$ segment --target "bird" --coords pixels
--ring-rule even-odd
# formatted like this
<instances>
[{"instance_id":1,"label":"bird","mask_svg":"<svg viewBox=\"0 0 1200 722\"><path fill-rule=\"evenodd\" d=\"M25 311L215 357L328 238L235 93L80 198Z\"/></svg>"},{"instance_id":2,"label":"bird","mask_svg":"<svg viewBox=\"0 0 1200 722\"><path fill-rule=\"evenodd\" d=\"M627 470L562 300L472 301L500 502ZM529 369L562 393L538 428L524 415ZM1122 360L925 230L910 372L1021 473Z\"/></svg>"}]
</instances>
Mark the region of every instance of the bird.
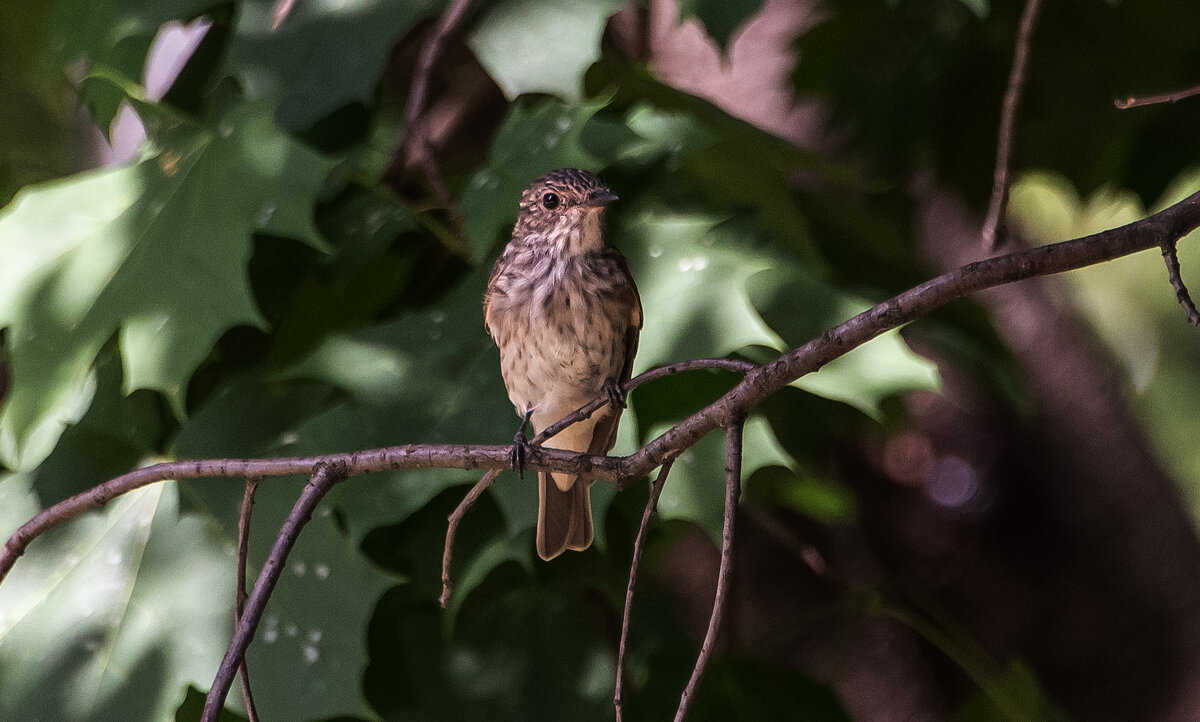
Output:
<instances>
[{"instance_id":1,"label":"bird","mask_svg":"<svg viewBox=\"0 0 1200 722\"><path fill-rule=\"evenodd\" d=\"M593 172L565 167L538 177L522 194L512 236L493 267L484 297L484 326L499 350L501 374L510 400L523 423L514 440L514 451L522 451L528 424L536 433L606 393L611 403L545 441L544 447L603 455L613 448L623 403L623 387L629 380L643 322L641 298L625 257L605 241L605 208L618 197ZM538 472L539 503L535 550L542 559L549 561L567 549L585 550L594 538L589 476L555 472Z\"/></svg>"}]
</instances>

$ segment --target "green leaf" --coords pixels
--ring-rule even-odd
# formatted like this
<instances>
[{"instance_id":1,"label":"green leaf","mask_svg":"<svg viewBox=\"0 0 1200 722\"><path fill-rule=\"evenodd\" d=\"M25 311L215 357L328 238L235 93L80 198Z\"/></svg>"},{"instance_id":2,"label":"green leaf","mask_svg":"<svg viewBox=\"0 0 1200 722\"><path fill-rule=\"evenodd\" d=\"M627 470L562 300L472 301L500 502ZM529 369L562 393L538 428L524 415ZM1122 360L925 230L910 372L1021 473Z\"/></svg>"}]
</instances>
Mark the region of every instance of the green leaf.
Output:
<instances>
[{"instance_id":1,"label":"green leaf","mask_svg":"<svg viewBox=\"0 0 1200 722\"><path fill-rule=\"evenodd\" d=\"M859 194L864 183L847 169L732 116L710 102L665 85L644 69L605 57L588 74L589 90L611 96L607 111L625 111L625 123L646 142L629 144L615 159L622 165L632 162L630 183L641 185L662 202L711 214L753 214L755 226L782 247L791 249L810 264L818 263L807 213L802 208L803 197L792 188L798 175L819 177L833 188L854 187Z\"/></svg>"},{"instance_id":2,"label":"green leaf","mask_svg":"<svg viewBox=\"0 0 1200 722\"><path fill-rule=\"evenodd\" d=\"M75 139L71 121L74 109L61 92L61 83L47 79L41 71L41 60L51 3L1 3L0 8L0 206L7 204L20 187L69 172Z\"/></svg>"},{"instance_id":3,"label":"green leaf","mask_svg":"<svg viewBox=\"0 0 1200 722\"><path fill-rule=\"evenodd\" d=\"M1141 253L1122 259L1119 264L1098 264L1067 275L1062 279L1078 300L1079 314L1088 321L1112 355L1129 387L1137 417L1165 463L1179 479L1200 479L1200 447L1193 443L1191 420L1200 406L1200 386L1195 377L1196 361L1195 329L1183 321L1183 313L1166 279L1161 253ZM1010 217L1032 241L1048 243L1085 235L1124 224L1180 200L1200 188L1200 172L1193 171L1176 178L1165 195L1149 208L1128 192L1102 190L1082 198L1068 180L1055 174L1036 173L1023 175L1013 186ZM1184 280L1195 296L1196 232L1179 241L1179 253ZM1194 514L1200 512L1200 485L1185 482L1180 485Z\"/></svg>"},{"instance_id":4,"label":"green leaf","mask_svg":"<svg viewBox=\"0 0 1200 722\"><path fill-rule=\"evenodd\" d=\"M881 404L884 399L902 392L917 390L938 390L940 383L936 365L912 352L896 331L890 331L794 382L796 386L828 398L846 402L876 418L881 416ZM780 266L757 273L746 281L748 296L763 319L784 339L786 346L795 347L807 342L824 331L868 309L872 304L838 291L795 266Z\"/></svg>"},{"instance_id":5,"label":"green leaf","mask_svg":"<svg viewBox=\"0 0 1200 722\"><path fill-rule=\"evenodd\" d=\"M283 379L319 381L345 391L349 398L292 429L290 453L320 453L405 443L509 443L519 423L501 379L498 354L483 327L481 301L488 270L480 267L433 308L411 312L393 321L351 333L333 336L294 366L280 373ZM376 526L401 520L448 486L476 481L479 473L450 470L431 470L379 475L368 485L343 484L331 498L345 511L350 533L361 535ZM536 483L527 476L523 482L505 475L493 487L513 533L533 525L537 508Z\"/></svg>"},{"instance_id":6,"label":"green leaf","mask_svg":"<svg viewBox=\"0 0 1200 722\"><path fill-rule=\"evenodd\" d=\"M87 515L37 540L0 588L0 716L7 719L100 720L168 719L179 705L188 683L208 689L231 632L233 554L203 519L178 515L176 485L166 482L132 492L111 503L104 512ZM0 499L18 502L24 514L33 502L26 480L17 474L0 480Z\"/></svg>"},{"instance_id":7,"label":"green leaf","mask_svg":"<svg viewBox=\"0 0 1200 722\"><path fill-rule=\"evenodd\" d=\"M569 167L598 170L599 162L581 144L585 124L607 103L601 99L573 106L554 100L540 102L520 101L512 106L493 142L487 165L475 174L463 195L461 203L465 218L464 231L477 257L486 256L504 230L511 231L521 193L540 175L556 168Z\"/></svg>"},{"instance_id":8,"label":"green leaf","mask_svg":"<svg viewBox=\"0 0 1200 722\"><path fill-rule=\"evenodd\" d=\"M744 290L747 278L769 267L773 261L769 248L740 230L721 225L725 217L696 213L681 213L658 207L633 209L613 221L616 244L626 250L646 313L634 371L686 359L725 356L753 343L780 348L780 340L755 313Z\"/></svg>"},{"instance_id":9,"label":"green leaf","mask_svg":"<svg viewBox=\"0 0 1200 722\"><path fill-rule=\"evenodd\" d=\"M976 16L982 20L986 20L990 12L990 0L960 0L960 2L971 10Z\"/></svg>"},{"instance_id":10,"label":"green leaf","mask_svg":"<svg viewBox=\"0 0 1200 722\"><path fill-rule=\"evenodd\" d=\"M679 15L682 20L693 15L702 22L709 35L717 42L723 52L727 51L731 37L746 21L760 10L764 0L681 0L679 7Z\"/></svg>"},{"instance_id":11,"label":"green leaf","mask_svg":"<svg viewBox=\"0 0 1200 722\"><path fill-rule=\"evenodd\" d=\"M444 611L403 587L388 592L372 625L373 655L365 684L376 706L387 719L446 720L538 720L563 719L600 722L611 718L614 659L602 615L578 613L581 608L596 609L596 595L592 589L562 584L535 584L513 563L499 569L466 605L462 621L449 636L443 630Z\"/></svg>"},{"instance_id":12,"label":"green leaf","mask_svg":"<svg viewBox=\"0 0 1200 722\"><path fill-rule=\"evenodd\" d=\"M368 563L358 551L357 542L340 531L331 505L326 501L314 514L314 518L305 526L287 562L287 567L269 602L254 642L246 654L254 679L256 704L264 719L324 719L341 715L374 717L361 692L361 678L368 661L365 632L373 610L384 590L397 581ZM256 505L255 542L252 562L261 563L282 519L277 513L289 508L299 494L300 484L277 484L266 490L260 485L260 502ZM369 485L371 479L359 477L356 482Z\"/></svg>"},{"instance_id":13,"label":"green leaf","mask_svg":"<svg viewBox=\"0 0 1200 722\"><path fill-rule=\"evenodd\" d=\"M825 524L847 524L856 517L856 501L852 490L834 481L801 476L790 469L780 466L772 466L759 469L747 479L745 498L763 506L774 506L793 510Z\"/></svg>"},{"instance_id":14,"label":"green leaf","mask_svg":"<svg viewBox=\"0 0 1200 722\"><path fill-rule=\"evenodd\" d=\"M375 475L345 481L324 500L300 534L247 655L253 669L256 702L265 719L309 719L343 715L371 716L359 691L359 680L368 660L364 634L372 611L380 595L397 580L366 561L358 549L360 536L344 532L337 496L348 486L359 486L363 495L374 491L377 503L386 503L387 495L379 489ZM189 456L213 456L223 453L257 455L264 449L295 450L291 427L328 405L331 389L314 384L246 384L233 387L213 401L182 432L177 448ZM304 483L295 479L266 479L257 490L251 535L249 585L273 543L277 532L301 492ZM222 525L231 544L234 539L243 486L235 480L184 481L188 503Z\"/></svg>"},{"instance_id":15,"label":"green leaf","mask_svg":"<svg viewBox=\"0 0 1200 722\"><path fill-rule=\"evenodd\" d=\"M248 380L215 397L186 424L176 442L176 453L188 457L234 453L244 455L323 453L418 442L509 443L519 421L504 391L497 352L483 328L481 302L487 269L479 268L434 307L409 312L392 321L327 337L318 347L270 379ZM404 520L448 487L476 481L480 473L451 470L422 470L379 474L341 484L331 492L325 504L336 510L349 538L361 540L374 528ZM535 479L504 475L491 491L505 512L505 531L516 533L534 526L537 507ZM235 519L237 498L228 492L197 484L194 490L218 518ZM598 493L594 507L600 519L606 506Z\"/></svg>"},{"instance_id":16,"label":"green leaf","mask_svg":"<svg viewBox=\"0 0 1200 722\"><path fill-rule=\"evenodd\" d=\"M394 44L420 20L439 11L443 0L404 0L400 2L379 2L375 0L342 0L338 2L298 2L279 26L274 28L273 11L277 3L267 0L243 0L238 6L239 10L224 70L239 81L249 97L273 99L278 104L277 121L288 130L303 129L349 103L370 103Z\"/></svg>"},{"instance_id":17,"label":"green leaf","mask_svg":"<svg viewBox=\"0 0 1200 722\"><path fill-rule=\"evenodd\" d=\"M636 208L613 223L616 238L627 249L647 314L634 371L682 359L725 356L750 346L764 346L781 351L803 343L867 307L865 303L811 276L801 261L756 238L762 231L739 219L719 223L720 218L696 213L673 213L661 208ZM882 400L905 390L937 387L937 376L933 365L912 353L895 333L876 340L823 369L796 382L796 386L879 416ZM714 433L678 459L660 505L664 517L694 520L715 535L719 534L723 504L723 441ZM644 427L650 428L649 439L720 393L720 388L702 394L695 378L679 393L693 403L664 415L659 409L665 401L655 389L639 389L633 402ZM780 465L799 473L796 461L781 449L769 425L752 422L747 427L743 479L765 466Z\"/></svg>"},{"instance_id":18,"label":"green leaf","mask_svg":"<svg viewBox=\"0 0 1200 722\"><path fill-rule=\"evenodd\" d=\"M278 106L277 122L290 131L305 128L349 103L369 103L394 44L419 21L437 12L444 3L439 0L406 0L402 2L375 2L371 0L350 0L334 3L298 3L278 27L272 26L275 3L269 0L243 0L236 5L235 18L221 73L236 78L249 97L268 100ZM55 4L47 45L47 62L57 74L82 57L90 67L107 66L131 81L139 81L150 45L163 23L173 20L187 21L213 10L212 0L163 0L131 3L125 0L66 0ZM89 88L87 94L100 125L107 128L115 109L110 92L102 88Z\"/></svg>"},{"instance_id":19,"label":"green leaf","mask_svg":"<svg viewBox=\"0 0 1200 722\"><path fill-rule=\"evenodd\" d=\"M564 0L502 0L491 8L469 35L467 41L483 66L511 100L524 93L548 93L568 101L579 101L582 96L582 78L585 71L600 56L600 39L608 18L623 5L619 0L597 0L581 3Z\"/></svg>"},{"instance_id":20,"label":"green leaf","mask_svg":"<svg viewBox=\"0 0 1200 722\"><path fill-rule=\"evenodd\" d=\"M1038 720L1044 722L1067 722L1071 719L1049 699L1031 668L1022 661L1014 659L1003 669L987 680L988 690L977 690L955 714L953 718L955 722L1002 722L1015 719Z\"/></svg>"},{"instance_id":21,"label":"green leaf","mask_svg":"<svg viewBox=\"0 0 1200 722\"><path fill-rule=\"evenodd\" d=\"M148 51L161 26L170 20L191 20L214 5L208 0L157 0L153 2L130 2L126 0L63 0L52 4L44 51L45 73L53 77L62 77L74 66L72 74L81 70L85 73L100 67L134 84L141 81ZM118 90L105 83L84 82L80 86L80 93L97 124L104 130L110 127L122 99Z\"/></svg>"},{"instance_id":22,"label":"green leaf","mask_svg":"<svg viewBox=\"0 0 1200 722\"><path fill-rule=\"evenodd\" d=\"M236 104L207 126L166 117L146 105L142 109L156 138L152 151L135 165L89 173L27 190L0 216L0 326L7 327L13 386L0 419L0 454L11 467L31 468L47 455L66 424L78 420L92 397L91 365L100 349L115 332L119 337L127 391L143 388L163 392L180 414L188 378L225 330L239 324L262 325L245 276L252 232L263 229L295 235L315 243L318 237L308 217L330 164L278 132L263 104Z\"/></svg>"},{"instance_id":23,"label":"green leaf","mask_svg":"<svg viewBox=\"0 0 1200 722\"><path fill-rule=\"evenodd\" d=\"M713 432L679 456L673 466L659 502L659 514L664 519L681 519L694 522L704 528L716 542L720 543L723 520L725 492L725 438L719 430ZM742 470L742 482L761 468L772 466L791 466L795 463L780 447L769 424L761 416L755 415L748 419L744 428ZM655 435L664 431L666 427L653 429Z\"/></svg>"},{"instance_id":24,"label":"green leaf","mask_svg":"<svg viewBox=\"0 0 1200 722\"><path fill-rule=\"evenodd\" d=\"M174 718L175 722L195 722L202 719L203 710L206 699L206 694L193 686L189 686L183 702L177 710ZM226 708L221 710L218 722L246 722L247 718Z\"/></svg>"}]
</instances>

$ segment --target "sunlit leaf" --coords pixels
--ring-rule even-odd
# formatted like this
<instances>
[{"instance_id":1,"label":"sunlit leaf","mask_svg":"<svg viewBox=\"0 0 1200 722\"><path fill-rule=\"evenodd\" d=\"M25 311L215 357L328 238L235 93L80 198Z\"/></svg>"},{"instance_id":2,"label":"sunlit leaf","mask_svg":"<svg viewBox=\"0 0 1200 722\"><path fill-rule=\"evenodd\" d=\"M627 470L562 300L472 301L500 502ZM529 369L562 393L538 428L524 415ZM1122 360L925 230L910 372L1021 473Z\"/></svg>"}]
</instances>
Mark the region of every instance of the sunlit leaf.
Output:
<instances>
[{"instance_id":1,"label":"sunlit leaf","mask_svg":"<svg viewBox=\"0 0 1200 722\"><path fill-rule=\"evenodd\" d=\"M237 324L262 324L247 285L246 271L252 231L263 228L300 234L315 242L316 234L307 216L329 166L324 160L280 134L269 119L269 107L235 104L209 127L156 118L163 127L153 152L134 165L85 174L25 191L0 217L0 325L8 328L13 387L0 420L0 452L8 465L31 467L48 454L64 425L78 419L92 397L91 365L102 344L118 332L127 390L145 388L162 392L180 409L189 377L223 331Z\"/></svg>"},{"instance_id":2,"label":"sunlit leaf","mask_svg":"<svg viewBox=\"0 0 1200 722\"><path fill-rule=\"evenodd\" d=\"M900 337L898 331L891 331L846 354L796 382L799 387L829 398L849 403L871 415L879 416L881 400L902 392L917 390L936 390L939 386L939 378L935 364L913 353ZM782 336L787 346L799 346L830 328L869 308L869 303L838 291L795 267L779 266L756 274L746 280L746 288L752 303L772 329Z\"/></svg>"},{"instance_id":3,"label":"sunlit leaf","mask_svg":"<svg viewBox=\"0 0 1200 722\"><path fill-rule=\"evenodd\" d=\"M621 7L619 0L599 0L580 4L568 0L502 0L491 8L469 35L467 43L510 100L526 93L549 93L569 102L581 99L582 79L585 70L600 56L600 38L609 16Z\"/></svg>"},{"instance_id":4,"label":"sunlit leaf","mask_svg":"<svg viewBox=\"0 0 1200 722\"><path fill-rule=\"evenodd\" d=\"M1150 440L1180 480L1194 513L1200 510L1200 448L1192 442L1192 419L1200 403L1200 386L1195 383L1197 356L1194 328L1187 323L1169 283L1160 253L1141 253L1122 259L1119 264L1099 264L1068 275L1063 279L1079 298L1079 313L1088 320L1121 367L1131 389L1134 408ZM1036 173L1023 176L1013 185L1010 219L1035 242L1051 242L1084 235L1139 219L1153 208L1146 208L1133 194L1101 190L1083 199L1067 180L1055 174ZM1184 280L1192 291L1200 285L1195 279L1196 236L1195 232L1177 244ZM1155 207L1171 204L1200 188L1200 174L1193 172L1178 177Z\"/></svg>"},{"instance_id":5,"label":"sunlit leaf","mask_svg":"<svg viewBox=\"0 0 1200 722\"><path fill-rule=\"evenodd\" d=\"M673 466L659 503L659 513L665 519L684 519L699 524L719 543L722 529L726 482L724 471L726 467L725 442L724 434L718 429L679 456ZM752 416L745 424L743 441L742 476L743 481L763 467L793 464L792 460L780 447L770 427L761 416Z\"/></svg>"},{"instance_id":6,"label":"sunlit leaf","mask_svg":"<svg viewBox=\"0 0 1200 722\"><path fill-rule=\"evenodd\" d=\"M36 541L0 587L0 689L0 715L7 719L100 720L161 719L169 717L182 699L186 684L208 688L231 632L233 552L203 519L178 515L176 486L167 482L127 494L109 505L105 511L88 515ZM23 478L13 475L0 481L0 495L22 497Z\"/></svg>"}]
</instances>

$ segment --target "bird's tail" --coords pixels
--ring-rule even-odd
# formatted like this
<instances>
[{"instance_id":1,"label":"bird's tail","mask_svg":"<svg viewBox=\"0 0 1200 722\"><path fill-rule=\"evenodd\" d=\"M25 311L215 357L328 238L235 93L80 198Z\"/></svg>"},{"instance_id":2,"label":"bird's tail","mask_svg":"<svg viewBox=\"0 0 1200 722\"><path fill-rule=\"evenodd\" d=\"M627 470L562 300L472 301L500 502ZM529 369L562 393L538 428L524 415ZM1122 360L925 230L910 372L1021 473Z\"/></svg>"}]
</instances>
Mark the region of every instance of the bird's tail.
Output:
<instances>
[{"instance_id":1,"label":"bird's tail","mask_svg":"<svg viewBox=\"0 0 1200 722\"><path fill-rule=\"evenodd\" d=\"M536 542L538 555L544 560L551 560L567 549L584 551L592 544L594 532L590 498L591 478L571 474L539 472L539 509ZM588 452L595 455L606 454L614 445L619 415L608 407L597 412L592 418L575 424L546 442L546 447Z\"/></svg>"},{"instance_id":2,"label":"bird's tail","mask_svg":"<svg viewBox=\"0 0 1200 722\"><path fill-rule=\"evenodd\" d=\"M562 492L549 472L539 472L539 510L536 542L538 555L545 560L553 559L567 549L584 550L591 545L594 535L590 498L591 481L573 477L570 488Z\"/></svg>"}]
</instances>

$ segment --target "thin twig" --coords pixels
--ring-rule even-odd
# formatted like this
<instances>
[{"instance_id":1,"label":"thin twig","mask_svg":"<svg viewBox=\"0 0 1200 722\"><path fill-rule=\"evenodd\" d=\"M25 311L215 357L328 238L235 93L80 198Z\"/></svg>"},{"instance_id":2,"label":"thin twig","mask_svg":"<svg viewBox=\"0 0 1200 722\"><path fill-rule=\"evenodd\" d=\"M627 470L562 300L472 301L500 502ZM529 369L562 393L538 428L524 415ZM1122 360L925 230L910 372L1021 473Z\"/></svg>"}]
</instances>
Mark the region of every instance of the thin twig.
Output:
<instances>
[{"instance_id":1,"label":"thin twig","mask_svg":"<svg viewBox=\"0 0 1200 722\"><path fill-rule=\"evenodd\" d=\"M1173 241L1162 245L1162 253L1168 272L1171 285L1175 289L1178 301L1184 311L1188 321L1193 325L1200 328L1200 315L1181 276L1181 270L1176 249L1176 242Z\"/></svg>"},{"instance_id":2,"label":"thin twig","mask_svg":"<svg viewBox=\"0 0 1200 722\"><path fill-rule=\"evenodd\" d=\"M1162 94L1138 97L1131 96L1114 100L1114 105L1119 109L1128 109L1134 107L1164 103L1174 103L1180 100L1200 94L1200 85L1173 92Z\"/></svg>"},{"instance_id":3,"label":"thin twig","mask_svg":"<svg viewBox=\"0 0 1200 722\"><path fill-rule=\"evenodd\" d=\"M256 477L246 477L243 499L239 514L234 625L238 625L243 615L247 597L246 586L246 579L249 539L254 498L260 479ZM248 664L244 656L238 670L245 705L249 722L258 722L259 718L254 701L248 674Z\"/></svg>"},{"instance_id":4,"label":"thin twig","mask_svg":"<svg viewBox=\"0 0 1200 722\"><path fill-rule=\"evenodd\" d=\"M458 527L466 513L497 477L501 473L501 469L491 469L477 482L449 516L442 561L442 592L438 602L443 608L447 608L452 595L453 587L451 571L454 543Z\"/></svg>"},{"instance_id":5,"label":"thin twig","mask_svg":"<svg viewBox=\"0 0 1200 722\"><path fill-rule=\"evenodd\" d=\"M440 203L449 206L449 191L434 157L432 145L425 130L421 117L425 110L433 68L440 57L450 36L462 21L470 4L470 0L453 0L446 8L423 45L419 54L405 110L405 135L400 147L410 159L416 156Z\"/></svg>"},{"instance_id":6,"label":"thin twig","mask_svg":"<svg viewBox=\"0 0 1200 722\"><path fill-rule=\"evenodd\" d=\"M788 384L877 337L973 293L1012 282L1086 267L1177 241L1200 226L1200 195L1199 191L1157 213L1124 226L1054 244L1025 249L965 265L924 282L870 308L803 345L781 354L776 360L753 369L725 395L675 425L628 457L602 457L534 445L526 460L526 468L588 476L622 485L643 477L715 429L729 425L731 417L747 411ZM0 550L0 583L33 540L46 531L137 488L169 479L260 476L264 478L312 472L319 464L339 464L350 475L389 470L428 468L461 469L509 469L511 445L412 444L321 456L252 459L209 459L166 462L131 471L58 503L41 512L16 530Z\"/></svg>"},{"instance_id":7,"label":"thin twig","mask_svg":"<svg viewBox=\"0 0 1200 722\"><path fill-rule=\"evenodd\" d=\"M1002 104L992 191L982 231L982 240L986 248L995 249L1000 243L1000 230L1009 195L1009 178L1012 155L1015 123L1025 81L1031 40L1040 6L1040 0L1027 0L1019 25L1014 51L1014 57Z\"/></svg>"},{"instance_id":8,"label":"thin twig","mask_svg":"<svg viewBox=\"0 0 1200 722\"><path fill-rule=\"evenodd\" d=\"M314 509L333 486L347 477L346 469L343 465L321 464L315 470L277 535L273 547L257 578L242 614L206 699L201 722L217 722L234 675L259 624L267 602L282 572L287 558L304 526L310 519Z\"/></svg>"},{"instance_id":9,"label":"thin twig","mask_svg":"<svg viewBox=\"0 0 1200 722\"><path fill-rule=\"evenodd\" d=\"M624 683L624 674L627 643L630 626L632 605L637 577L650 521L657 511L657 505L673 462L669 460L663 464L657 477L653 483L634 544L627 586L615 674L614 703L616 722L623 722Z\"/></svg>"},{"instance_id":10,"label":"thin twig","mask_svg":"<svg viewBox=\"0 0 1200 722\"><path fill-rule=\"evenodd\" d=\"M720 564L713 604L708 627L691 676L681 696L674 720L680 722L684 720L715 646L727 600L732 564L734 529L737 506L741 491L742 444L745 416L736 416L726 430L726 488Z\"/></svg>"}]
</instances>

